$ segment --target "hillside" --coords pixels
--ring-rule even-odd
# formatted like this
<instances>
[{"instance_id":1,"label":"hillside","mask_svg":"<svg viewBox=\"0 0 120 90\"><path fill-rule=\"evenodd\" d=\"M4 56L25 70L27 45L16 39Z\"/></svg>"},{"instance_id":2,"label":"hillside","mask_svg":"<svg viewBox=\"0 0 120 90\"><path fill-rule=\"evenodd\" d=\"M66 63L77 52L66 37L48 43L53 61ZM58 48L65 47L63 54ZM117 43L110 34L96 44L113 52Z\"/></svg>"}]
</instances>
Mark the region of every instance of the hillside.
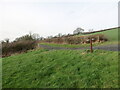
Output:
<instances>
[{"instance_id":1,"label":"hillside","mask_svg":"<svg viewBox=\"0 0 120 90\"><path fill-rule=\"evenodd\" d=\"M3 82L3 88L98 88L102 87L103 88L114 88L118 87L118 52L106 51L100 50L96 50L92 53L90 53L85 50L51 50L53 51L45 50L38 50L34 51L30 51L27 53L22 54L8 57L2 59L3 63L3 76L2 74Z\"/></svg>"},{"instance_id":2,"label":"hillside","mask_svg":"<svg viewBox=\"0 0 120 90\"><path fill-rule=\"evenodd\" d=\"M93 43L93 46L97 46L110 45L118 45L118 28L114 28L116 29L112 29L108 30L110 29L99 32L92 33L83 35L75 35L74 37L84 36L88 36L97 34L101 34L105 35L108 39L108 41L103 43ZM89 42L88 44L68 44L64 43L66 44L62 43L64 44L54 43L39 43L42 45L46 45L50 46L59 47L72 48L76 48L85 47L89 47L90 46ZM72 36L71 35L71 37L72 37Z\"/></svg>"},{"instance_id":3,"label":"hillside","mask_svg":"<svg viewBox=\"0 0 120 90\"><path fill-rule=\"evenodd\" d=\"M103 34L107 37L109 37L107 38L111 41L118 41L118 28L113 28L115 29L112 29L108 30L110 29L102 31L100 32L101 31L92 33L89 34L85 34L88 35L92 35L99 34ZM77 36L79 36L78 34Z\"/></svg>"}]
</instances>

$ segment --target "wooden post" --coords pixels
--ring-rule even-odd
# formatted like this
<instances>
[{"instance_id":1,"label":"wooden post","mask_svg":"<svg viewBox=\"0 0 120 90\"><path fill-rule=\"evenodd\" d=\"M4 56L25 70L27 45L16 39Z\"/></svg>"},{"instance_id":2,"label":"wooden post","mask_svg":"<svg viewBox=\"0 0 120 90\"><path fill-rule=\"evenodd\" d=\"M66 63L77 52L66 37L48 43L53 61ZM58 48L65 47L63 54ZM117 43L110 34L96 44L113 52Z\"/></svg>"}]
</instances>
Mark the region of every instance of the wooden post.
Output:
<instances>
[{"instance_id":1,"label":"wooden post","mask_svg":"<svg viewBox=\"0 0 120 90\"><path fill-rule=\"evenodd\" d=\"M100 42L100 36L98 34L98 42Z\"/></svg>"},{"instance_id":2,"label":"wooden post","mask_svg":"<svg viewBox=\"0 0 120 90\"><path fill-rule=\"evenodd\" d=\"M90 36L90 48L91 54L93 52L92 43L92 38Z\"/></svg>"}]
</instances>

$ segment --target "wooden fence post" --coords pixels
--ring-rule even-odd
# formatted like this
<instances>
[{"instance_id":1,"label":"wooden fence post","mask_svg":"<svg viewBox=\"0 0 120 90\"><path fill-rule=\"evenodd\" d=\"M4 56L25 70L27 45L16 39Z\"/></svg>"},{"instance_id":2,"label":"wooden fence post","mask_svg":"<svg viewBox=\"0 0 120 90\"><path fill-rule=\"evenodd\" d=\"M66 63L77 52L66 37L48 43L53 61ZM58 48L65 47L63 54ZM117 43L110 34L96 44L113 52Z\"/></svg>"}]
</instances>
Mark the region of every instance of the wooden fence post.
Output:
<instances>
[{"instance_id":1,"label":"wooden fence post","mask_svg":"<svg viewBox=\"0 0 120 90\"><path fill-rule=\"evenodd\" d=\"M90 37L90 48L91 54L93 52L92 43L92 37Z\"/></svg>"}]
</instances>

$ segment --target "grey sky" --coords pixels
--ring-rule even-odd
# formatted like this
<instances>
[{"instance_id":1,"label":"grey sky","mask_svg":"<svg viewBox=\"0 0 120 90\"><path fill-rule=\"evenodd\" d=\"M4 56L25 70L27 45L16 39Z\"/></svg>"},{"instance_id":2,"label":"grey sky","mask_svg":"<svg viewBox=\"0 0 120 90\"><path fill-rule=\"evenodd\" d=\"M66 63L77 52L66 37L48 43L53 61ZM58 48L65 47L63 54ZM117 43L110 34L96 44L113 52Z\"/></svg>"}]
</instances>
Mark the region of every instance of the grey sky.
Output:
<instances>
[{"instance_id":1,"label":"grey sky","mask_svg":"<svg viewBox=\"0 0 120 90\"><path fill-rule=\"evenodd\" d=\"M72 33L77 27L81 27L87 31L90 29L97 30L108 28L117 27L118 25L118 1L120 0L1 0L0 3L0 40L2 40L6 38L10 38L10 40L14 40L15 38L29 33L30 30L33 33L37 33L44 37L52 35L56 35L59 33L65 34Z\"/></svg>"}]
</instances>

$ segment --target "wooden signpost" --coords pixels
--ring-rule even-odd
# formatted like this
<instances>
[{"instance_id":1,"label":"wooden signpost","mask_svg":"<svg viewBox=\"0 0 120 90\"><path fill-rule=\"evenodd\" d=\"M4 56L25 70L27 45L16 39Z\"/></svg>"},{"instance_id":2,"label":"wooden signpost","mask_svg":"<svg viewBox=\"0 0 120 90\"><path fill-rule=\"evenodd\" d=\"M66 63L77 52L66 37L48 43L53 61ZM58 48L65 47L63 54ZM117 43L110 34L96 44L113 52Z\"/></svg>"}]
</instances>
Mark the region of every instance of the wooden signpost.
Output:
<instances>
[{"instance_id":1,"label":"wooden signpost","mask_svg":"<svg viewBox=\"0 0 120 90\"><path fill-rule=\"evenodd\" d=\"M92 37L90 37L90 48L91 54L93 52L92 43Z\"/></svg>"},{"instance_id":2,"label":"wooden signpost","mask_svg":"<svg viewBox=\"0 0 120 90\"><path fill-rule=\"evenodd\" d=\"M92 41L92 37L90 37L90 52L92 53L93 52ZM90 29L89 32L93 32L93 29Z\"/></svg>"}]
</instances>

